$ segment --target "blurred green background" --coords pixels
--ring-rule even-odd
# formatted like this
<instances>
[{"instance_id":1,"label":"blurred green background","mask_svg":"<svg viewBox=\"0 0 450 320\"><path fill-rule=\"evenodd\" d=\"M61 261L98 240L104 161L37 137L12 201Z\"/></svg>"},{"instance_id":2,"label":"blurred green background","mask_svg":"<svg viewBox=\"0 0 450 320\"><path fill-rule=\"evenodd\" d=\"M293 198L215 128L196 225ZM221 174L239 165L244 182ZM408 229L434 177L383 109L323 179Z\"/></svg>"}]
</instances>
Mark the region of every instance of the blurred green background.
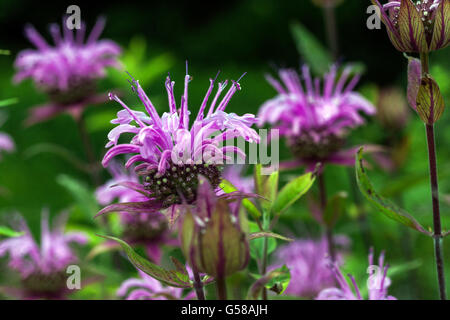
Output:
<instances>
[{"instance_id":1,"label":"blurred green background","mask_svg":"<svg viewBox=\"0 0 450 320\"><path fill-rule=\"evenodd\" d=\"M263 102L275 96L275 92L263 77L267 73L274 73L280 67L298 67L308 60L298 50L291 29L293 23L299 22L326 47L326 40L322 10L306 0L296 1L258 0L232 1L200 1L78 2L82 17L90 29L101 14L108 18L102 38L109 38L120 44L124 51L122 58L125 67L142 85L160 113L168 109L164 81L168 71L176 82L176 96L181 95L186 59L194 81L190 85L190 108L194 114L201 102L211 77L221 70L220 79L238 78L244 71L248 73L241 82L242 90L231 101L228 111L242 113L256 113ZM17 85L12 84L13 64L16 54L31 45L23 35L23 27L30 22L49 40L48 24L60 20L70 2L45 3L33 1L1 0L0 5L0 49L10 49L11 55L0 56L0 100L17 97L18 103L0 109L7 118L1 129L12 136L17 146L17 153L5 155L0 163L0 213L4 221L10 212L17 211L25 216L35 235L39 236L39 222L42 208L49 208L52 215L66 209L72 212L71 227L95 230L96 223L89 218L98 209L91 193L94 188L89 176L75 165L73 161L87 161L75 122L67 114L31 127L24 127L23 122L30 107L45 103L46 97L36 91L30 80ZM437 299L432 241L385 218L366 202L354 187L354 173L352 169L331 166L325 175L330 194L345 189L351 196L335 231L350 237L353 243L343 270L354 274L361 284L365 286L368 248L372 245L378 253L385 248L393 283L388 293L401 299ZM368 125L353 132L348 142L349 146L361 143L388 144L400 136L408 138L409 146L404 155L406 160L401 167L389 173L374 165L369 174L376 187L413 214L425 227L432 225L425 132L420 119L408 109L409 120L404 130L386 130L376 118L368 119ZM341 63L357 62L364 66L364 73L358 89L376 104L378 88L396 86L406 93L406 59L392 47L384 30L367 30L366 25L368 1L347 0L336 9ZM446 112L437 126L437 136L443 228L450 228L450 164L448 160L450 153L450 114ZM104 153L107 133L113 126L109 122L120 108L117 104L109 102L86 110L84 116L99 162ZM309 213L306 202L302 200L281 219L278 231L300 238L320 236L320 229ZM450 101L450 61L448 48L431 55L431 72L440 85L446 102ZM119 273L111 265L110 256L98 257L94 269L108 276L104 286L110 296L116 286L135 271L123 260ZM138 106L138 99L132 95L124 72L112 70L99 86L101 92L116 89L124 92L123 100L132 106ZM92 285L76 295L81 298L101 298L100 285ZM290 158L289 150L281 143L283 159ZM300 170L282 176L285 182L292 174L300 174ZM450 261L446 258L447 277L450 273ZM0 272L0 281L6 280L5 272ZM445 245L446 257L450 257L450 248ZM102 171L102 178L105 182L109 175ZM101 241L92 236L92 244Z\"/></svg>"}]
</instances>

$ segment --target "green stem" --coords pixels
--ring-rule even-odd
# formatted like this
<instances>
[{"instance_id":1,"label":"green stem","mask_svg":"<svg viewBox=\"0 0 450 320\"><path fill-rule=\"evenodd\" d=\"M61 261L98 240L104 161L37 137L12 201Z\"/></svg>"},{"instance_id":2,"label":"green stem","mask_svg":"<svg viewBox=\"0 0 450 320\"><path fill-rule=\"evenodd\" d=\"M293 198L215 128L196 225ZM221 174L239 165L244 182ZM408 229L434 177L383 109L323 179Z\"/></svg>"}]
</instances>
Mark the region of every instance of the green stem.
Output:
<instances>
[{"instance_id":1,"label":"green stem","mask_svg":"<svg viewBox=\"0 0 450 320\"><path fill-rule=\"evenodd\" d=\"M336 61L339 55L338 38L337 26L335 12L335 5L326 5L323 10L324 10L324 14L325 26L327 37L329 48L331 50L334 61Z\"/></svg>"},{"instance_id":2,"label":"green stem","mask_svg":"<svg viewBox=\"0 0 450 320\"><path fill-rule=\"evenodd\" d=\"M327 198L325 181L324 176L324 171L322 171L318 177L319 189L319 196L322 214L324 216L325 212L327 204ZM336 261L335 247L333 239L333 233L331 228L327 226L325 226L325 233L330 257L333 262Z\"/></svg>"}]
</instances>

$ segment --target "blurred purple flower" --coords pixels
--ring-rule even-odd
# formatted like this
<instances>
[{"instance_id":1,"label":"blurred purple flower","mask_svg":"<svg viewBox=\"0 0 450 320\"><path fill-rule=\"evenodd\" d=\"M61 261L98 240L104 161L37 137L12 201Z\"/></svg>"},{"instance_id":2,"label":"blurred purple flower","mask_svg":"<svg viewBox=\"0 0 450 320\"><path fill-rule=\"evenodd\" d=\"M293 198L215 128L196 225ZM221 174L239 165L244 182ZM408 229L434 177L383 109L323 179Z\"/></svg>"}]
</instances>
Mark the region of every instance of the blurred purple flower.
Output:
<instances>
[{"instance_id":1,"label":"blurred purple flower","mask_svg":"<svg viewBox=\"0 0 450 320\"><path fill-rule=\"evenodd\" d=\"M368 292L368 300L396 300L396 298L392 296L388 296L387 290L391 283L391 279L387 277L388 265L384 265L384 252L381 253L379 257L378 266L374 264L374 254L372 248L369 254L369 266L367 270L370 274L367 282ZM348 276L350 279L354 288L355 293L344 277L338 266L334 264L330 264L330 267L334 274L339 287L337 288L328 288L321 291L316 299L319 300L364 300L353 276L349 274Z\"/></svg>"},{"instance_id":2,"label":"blurred purple flower","mask_svg":"<svg viewBox=\"0 0 450 320\"><path fill-rule=\"evenodd\" d=\"M225 168L222 173L222 177L227 180L235 187L240 191L246 193L250 193L254 192L254 180L252 176L245 177L243 174L245 170L245 165L232 165Z\"/></svg>"},{"instance_id":3,"label":"blurred purple flower","mask_svg":"<svg viewBox=\"0 0 450 320\"><path fill-rule=\"evenodd\" d=\"M171 238L167 223L167 219L163 214L154 212L146 214L140 214L124 212L120 212L122 223L124 227L123 236L124 240L132 244L140 244L145 246L147 254L154 262L159 263L161 258L161 245L177 245L179 241ZM138 177L134 172L129 173L117 162L110 162L108 168L113 178L96 190L96 196L100 205L108 205L112 203L117 199L121 202L137 202L147 200L147 198L134 190L117 185L123 182L128 182L139 183ZM117 243L113 242L114 246Z\"/></svg>"},{"instance_id":4,"label":"blurred purple flower","mask_svg":"<svg viewBox=\"0 0 450 320\"><path fill-rule=\"evenodd\" d=\"M37 49L28 49L19 53L15 62L17 72L14 78L14 82L18 83L28 78L32 79L38 89L47 93L51 102L46 105L33 108L27 123L31 124L42 121L62 112L67 112L76 117L80 116L86 105L106 101L106 95L95 95L96 88L95 84L97 79L106 77L106 67L120 67L117 57L121 51L120 47L111 40L98 40L105 24L105 18L100 18L85 41L86 25L82 23L81 28L74 34L73 30L68 29L63 20L63 36L57 24L51 24L50 30L55 46L49 45L33 26L29 25L25 27L25 35Z\"/></svg>"},{"instance_id":5,"label":"blurred purple flower","mask_svg":"<svg viewBox=\"0 0 450 320\"><path fill-rule=\"evenodd\" d=\"M151 277L142 271L138 270L140 278L132 278L123 282L117 291L117 296L126 298L126 300L167 300L182 299L189 300L195 297L193 290L183 298L183 289L163 286L161 282Z\"/></svg>"},{"instance_id":6,"label":"blurred purple flower","mask_svg":"<svg viewBox=\"0 0 450 320\"><path fill-rule=\"evenodd\" d=\"M276 254L277 260L277 266L285 264L289 268L291 276L291 280L285 291L285 294L293 296L312 298L316 296L321 290L330 286L334 285L334 273L329 269L328 247L326 239L317 240L307 239L301 239L281 247ZM336 236L335 243L343 249L347 248L349 244L349 238L342 236ZM342 260L341 251L337 258L340 264Z\"/></svg>"},{"instance_id":7,"label":"blurred purple flower","mask_svg":"<svg viewBox=\"0 0 450 320\"><path fill-rule=\"evenodd\" d=\"M9 267L13 270L19 272L22 280L22 288L21 293L23 298L63 298L68 292L66 284L67 277L66 270L67 266L78 261L77 257L71 248L70 243L86 244L87 240L86 236L80 232L63 233L66 222L67 216L63 214L59 216L54 224L53 230L49 228L48 213L44 211L42 215L41 226L41 240L39 245L34 239L25 221L22 217L18 216L16 230L25 233L20 236L0 241L0 257L9 254Z\"/></svg>"},{"instance_id":8,"label":"blurred purple flower","mask_svg":"<svg viewBox=\"0 0 450 320\"><path fill-rule=\"evenodd\" d=\"M346 136L349 130L365 123L360 111L372 116L376 110L374 106L358 93L353 91L359 80L359 74L351 78L352 68L347 66L343 71L341 76L337 80L337 68L334 64L324 78L323 89L318 78L312 79L307 65L301 67L305 86L303 86L300 77L296 71L289 69L283 69L278 72L283 85L277 80L268 75L267 80L278 92L278 96L266 102L262 105L258 116L260 125L268 123L280 130L280 135L285 137L296 158L295 162L289 165L305 165L312 171L318 162L346 165L352 165L357 148L343 150Z\"/></svg>"},{"instance_id":9,"label":"blurred purple flower","mask_svg":"<svg viewBox=\"0 0 450 320\"><path fill-rule=\"evenodd\" d=\"M108 134L109 141L106 147L111 147L104 156L102 164L106 167L115 156L122 154L132 154L126 164L126 169L136 164L135 171L145 179L144 185L134 182L120 184L143 194L149 200L142 202L132 202L107 206L99 214L115 211L140 212L158 211L170 207L175 210L176 205L184 201L189 204L195 201L199 175L205 176L215 189L221 181L221 167L225 160L233 160L227 154L245 157L245 153L236 146L224 145L226 141L240 137L250 142L259 142L259 136L251 126L257 121L252 113L239 116L233 113L226 113L225 109L235 92L241 88L237 81L232 81L232 86L218 104L220 96L228 82L219 83L217 92L205 116L205 110L214 87L215 80L210 79L210 85L193 124L189 127L188 88L191 77L186 73L184 87L184 93L181 99L181 108L177 110L174 94L174 83L168 76L165 83L170 110L160 117L137 80L132 79L130 83L145 107L147 114L131 110L115 95L111 94L110 98L120 103L125 110L118 111L117 118L110 122L119 125ZM117 144L120 136L124 132L135 134L129 144Z\"/></svg>"}]
</instances>

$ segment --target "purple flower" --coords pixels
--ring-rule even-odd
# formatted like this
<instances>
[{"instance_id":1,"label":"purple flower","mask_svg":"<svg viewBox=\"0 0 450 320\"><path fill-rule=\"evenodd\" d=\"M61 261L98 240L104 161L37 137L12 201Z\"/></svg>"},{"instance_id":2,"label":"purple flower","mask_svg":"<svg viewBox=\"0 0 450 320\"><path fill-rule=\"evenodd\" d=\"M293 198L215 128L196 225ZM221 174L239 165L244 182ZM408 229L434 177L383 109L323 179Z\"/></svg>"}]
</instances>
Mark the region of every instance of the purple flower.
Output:
<instances>
[{"instance_id":1,"label":"purple flower","mask_svg":"<svg viewBox=\"0 0 450 320\"><path fill-rule=\"evenodd\" d=\"M144 105L146 113L131 110L115 95L111 94L110 98L121 104L125 110L118 111L117 118L110 122L118 125L108 135L109 141L106 147L110 148L105 155L102 163L106 167L113 158L122 154L132 155L126 163L126 168L133 166L136 172L145 178L143 185L133 182L122 184L143 194L149 200L142 202L131 202L107 207L98 214L114 211L143 212L156 211L170 207L175 210L176 205L185 202L189 204L195 201L199 175L205 176L215 189L221 181L221 166L227 161L233 160L232 156L245 157L245 153L236 146L226 145L231 139L242 138L250 142L259 142L259 136L251 126L257 121L252 113L239 116L233 113L226 113L225 109L235 92L241 88L237 81L232 81L232 85L219 103L219 99L227 84L227 81L218 84L217 92L206 110L210 96L214 88L215 80L210 79L210 85L196 117L190 127L190 113L188 109L188 87L191 77L186 73L180 109L177 108L174 96L174 83L168 76L165 83L170 110L160 117L152 103L143 90L138 81L131 79L132 88ZM118 140L122 133L133 133L133 137L129 143L119 145Z\"/></svg>"},{"instance_id":2,"label":"purple flower","mask_svg":"<svg viewBox=\"0 0 450 320\"><path fill-rule=\"evenodd\" d=\"M188 300L194 298L194 292L190 292L183 298L183 289L163 286L160 282L140 270L138 270L140 278L132 278L123 282L117 292L117 296L126 298L128 300L167 300L182 299Z\"/></svg>"},{"instance_id":3,"label":"purple flower","mask_svg":"<svg viewBox=\"0 0 450 320\"><path fill-rule=\"evenodd\" d=\"M20 236L0 241L0 257L9 254L9 267L14 270L20 273L22 281L23 293L23 297L30 298L48 297L55 298L62 298L67 292L66 279L67 281L66 267L71 264L77 262L77 257L69 245L72 243L85 244L87 239L83 233L63 233L67 215L60 215L54 225L53 229L49 229L48 213L44 211L42 215L41 226L41 239L39 244L34 240L26 223L19 215L18 218L16 229L24 234Z\"/></svg>"},{"instance_id":4,"label":"purple flower","mask_svg":"<svg viewBox=\"0 0 450 320\"><path fill-rule=\"evenodd\" d=\"M38 89L46 92L51 100L50 104L34 108L27 122L30 124L38 122L51 117L61 112L68 112L75 116L79 116L86 105L104 101L104 97L95 95L95 80L106 77L106 67L120 67L117 57L121 50L117 44L109 40L98 40L105 24L105 19L100 18L85 41L86 28L84 22L76 33L66 27L65 21L63 21L63 36L57 24L51 24L50 30L54 43L53 47L29 24L25 29L25 35L37 49L28 49L19 53L14 64L17 70L13 81L17 83L29 78L33 80Z\"/></svg>"},{"instance_id":5,"label":"purple flower","mask_svg":"<svg viewBox=\"0 0 450 320\"><path fill-rule=\"evenodd\" d=\"M367 282L368 292L368 300L396 300L396 298L387 294L387 290L391 283L391 280L387 277L388 265L384 265L384 252L381 253L379 257L378 266L374 264L374 254L372 248L369 254L369 268L367 269L370 274ZM318 294L317 300L364 300L353 276L349 274L348 276L351 281L354 288L354 292L344 277L338 266L332 263L330 267L334 274L339 287L325 289Z\"/></svg>"},{"instance_id":6,"label":"purple flower","mask_svg":"<svg viewBox=\"0 0 450 320\"><path fill-rule=\"evenodd\" d=\"M379 0L371 0L380 10L381 19L386 26L389 38L396 49L402 52L427 52L442 49L449 45L450 41L449 23L450 15L450 2L447 0L428 0L418 1L406 0L398 1L390 0L382 6Z\"/></svg>"},{"instance_id":7,"label":"purple flower","mask_svg":"<svg viewBox=\"0 0 450 320\"><path fill-rule=\"evenodd\" d=\"M140 214L125 212L120 212L121 216L121 220L124 227L123 234L124 240L132 244L141 244L145 246L148 256L158 264L161 258L161 245L178 245L177 240L171 238L167 223L167 219L163 214L159 213ZM139 183L138 176L133 172L129 173L117 162L110 162L108 168L113 178L96 190L96 195L98 202L102 205L108 205L112 203L117 199L121 202L134 202L145 201L148 199L137 191L118 185L125 182Z\"/></svg>"},{"instance_id":8,"label":"purple flower","mask_svg":"<svg viewBox=\"0 0 450 320\"><path fill-rule=\"evenodd\" d=\"M12 139L8 134L1 132L0 133L0 152L2 151L11 152L15 150L15 145ZM0 160L1 158L1 152L0 154Z\"/></svg>"},{"instance_id":9,"label":"purple flower","mask_svg":"<svg viewBox=\"0 0 450 320\"><path fill-rule=\"evenodd\" d=\"M332 66L330 72L326 74L322 86L318 78L312 79L309 69L306 65L302 67L303 86L299 75L292 69L283 69L278 72L283 85L277 80L268 75L268 82L278 91L278 96L264 103L261 108L258 116L260 125L268 123L279 129L280 135L284 136L297 159L296 164L305 164L312 170L318 162L350 165L354 163L355 148L348 150L341 150L345 142L345 137L349 130L363 124L364 120L360 112L370 115L374 114L376 109L373 105L359 94L353 91L360 77L357 75L351 78L351 67L344 68L341 76L337 80L337 66Z\"/></svg>"},{"instance_id":10,"label":"purple flower","mask_svg":"<svg viewBox=\"0 0 450 320\"><path fill-rule=\"evenodd\" d=\"M307 297L311 298L316 296L321 290L334 284L334 275L328 266L329 262L328 253L328 247L326 239L317 240L306 239L302 240L298 240L282 247L276 253L277 260L277 265L285 264L289 268L291 276L291 281L286 289L285 294L293 296L303 297ZM348 238L342 236L336 237L335 241L343 248L347 247L349 242ZM341 264L342 257L339 255L338 260Z\"/></svg>"}]
</instances>

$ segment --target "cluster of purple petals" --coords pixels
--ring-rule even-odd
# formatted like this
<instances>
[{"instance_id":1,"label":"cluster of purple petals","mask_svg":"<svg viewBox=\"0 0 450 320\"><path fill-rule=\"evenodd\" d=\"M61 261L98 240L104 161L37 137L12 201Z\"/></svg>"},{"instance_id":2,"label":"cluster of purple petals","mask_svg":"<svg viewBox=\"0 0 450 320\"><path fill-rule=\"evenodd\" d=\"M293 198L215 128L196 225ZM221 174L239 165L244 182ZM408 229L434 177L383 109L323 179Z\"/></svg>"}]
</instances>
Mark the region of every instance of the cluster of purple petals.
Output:
<instances>
[{"instance_id":1,"label":"cluster of purple petals","mask_svg":"<svg viewBox=\"0 0 450 320\"><path fill-rule=\"evenodd\" d=\"M68 265L77 261L77 257L70 246L71 243L85 244L88 240L83 233L75 232L63 233L67 216L61 214L57 219L53 229L49 229L49 223L48 214L44 211L41 222L41 234L40 245L35 241L25 221L20 216L16 216L17 222L16 229L24 234L20 236L10 238L0 241L0 257L9 254L9 267L19 273L23 279L35 274L40 275L47 275L55 273L64 272Z\"/></svg>"},{"instance_id":2,"label":"cluster of purple petals","mask_svg":"<svg viewBox=\"0 0 450 320\"><path fill-rule=\"evenodd\" d=\"M105 24L105 19L100 17L88 37L85 37L86 29L85 23L81 23L81 28L75 32L67 28L64 20L62 24L62 34L59 26L53 23L50 27L50 32L54 42L54 46L50 45L38 32L32 25L26 27L25 32L27 37L37 49L28 49L19 53L15 63L17 71L13 81L18 82L31 77L37 86L46 90L55 90L66 91L74 87L84 84L90 85L90 81L106 76L106 67L120 67L117 57L121 51L120 47L111 40L98 40Z\"/></svg>"},{"instance_id":3,"label":"cluster of purple petals","mask_svg":"<svg viewBox=\"0 0 450 320\"><path fill-rule=\"evenodd\" d=\"M338 78L338 68L334 64L328 74L324 75L323 84L319 78L312 79L308 66L304 65L300 76L294 69L283 69L279 71L280 81L270 76L267 77L268 81L278 92L277 96L263 104L258 115L260 125L267 123L273 125L280 130L280 135L287 137L297 137L306 132L317 144L321 140L331 135L342 136L350 129L362 125L364 120L360 112L370 115L375 113L375 107L357 92L353 91L359 80L359 75L352 76L352 67L346 67Z\"/></svg>"},{"instance_id":4,"label":"cluster of purple petals","mask_svg":"<svg viewBox=\"0 0 450 320\"><path fill-rule=\"evenodd\" d=\"M367 282L368 294L368 300L396 300L395 297L388 295L388 288L392 281L387 277L387 273L389 266L384 264L384 251L379 255L378 265L374 265L374 254L372 248L369 255L369 265L368 270L369 274L369 278ZM328 288L320 292L316 299L319 300L362 300L364 299L354 277L349 274L348 276L351 282L352 286L346 280L339 267L335 264L330 264L330 267L334 274L338 287Z\"/></svg>"},{"instance_id":5,"label":"cluster of purple petals","mask_svg":"<svg viewBox=\"0 0 450 320\"><path fill-rule=\"evenodd\" d=\"M109 141L106 147L110 148L104 156L103 163L105 168L113 158L121 154L132 155L126 163L126 169L137 163L136 170L149 170L156 169L162 175L171 164L197 164L202 163L221 164L232 159L229 155L245 157L245 152L233 145L227 145L226 141L240 137L250 142L259 142L259 136L251 127L256 121L255 115L249 114L239 116L234 113L226 113L225 109L235 92L241 88L240 84L236 81L232 81L231 86L222 99L220 97L227 85L227 81L218 84L217 91L210 102L210 97L215 85L215 80L210 79L210 84L197 115L192 122L188 106L188 86L191 78L187 73L184 84L184 92L181 98L180 108L178 108L174 95L174 83L168 75L165 83L170 111L165 113L160 117L152 103L137 80L132 79L131 83L133 89L145 107L146 113L132 110L115 95L110 94L110 98L121 104L124 109L118 112L117 118L110 122L117 125L108 135ZM119 144L118 140L123 133L130 133L134 135L130 142L125 144Z\"/></svg>"}]
</instances>

